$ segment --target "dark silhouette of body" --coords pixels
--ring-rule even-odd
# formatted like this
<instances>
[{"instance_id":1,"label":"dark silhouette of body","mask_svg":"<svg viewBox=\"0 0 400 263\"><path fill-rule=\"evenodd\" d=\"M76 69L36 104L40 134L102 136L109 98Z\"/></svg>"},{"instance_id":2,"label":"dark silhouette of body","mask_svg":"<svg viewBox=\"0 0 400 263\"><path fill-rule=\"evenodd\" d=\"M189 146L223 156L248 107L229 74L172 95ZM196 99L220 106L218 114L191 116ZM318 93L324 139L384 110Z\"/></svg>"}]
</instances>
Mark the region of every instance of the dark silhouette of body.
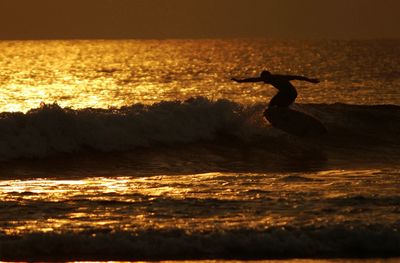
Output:
<instances>
[{"instance_id":1,"label":"dark silhouette of body","mask_svg":"<svg viewBox=\"0 0 400 263\"><path fill-rule=\"evenodd\" d=\"M269 103L269 107L275 107L273 106L282 107L287 107L293 103L297 97L297 92L294 86L289 81L296 80L300 80L309 82L314 83L319 83L319 79L311 79L303 76L289 75L278 75L272 74L268 71L262 71L259 77L242 79L232 78L232 80L240 83L247 82L263 82L272 86L279 90L277 94L271 99Z\"/></svg>"}]
</instances>

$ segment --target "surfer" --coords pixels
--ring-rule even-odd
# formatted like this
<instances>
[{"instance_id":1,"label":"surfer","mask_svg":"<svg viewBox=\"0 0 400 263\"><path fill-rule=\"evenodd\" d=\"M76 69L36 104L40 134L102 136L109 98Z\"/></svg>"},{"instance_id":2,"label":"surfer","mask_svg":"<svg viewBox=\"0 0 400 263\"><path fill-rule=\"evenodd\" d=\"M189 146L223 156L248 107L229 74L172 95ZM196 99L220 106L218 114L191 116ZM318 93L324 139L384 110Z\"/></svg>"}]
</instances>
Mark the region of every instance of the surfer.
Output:
<instances>
[{"instance_id":1,"label":"surfer","mask_svg":"<svg viewBox=\"0 0 400 263\"><path fill-rule=\"evenodd\" d=\"M289 82L293 80L297 80L306 81L312 83L319 83L319 79L311 79L303 76L289 75L282 75L272 74L268 71L263 70L259 77L241 79L233 78L231 79L239 83L248 82L263 82L269 84L278 89L278 93L271 99L269 103L269 107L275 107L273 106L282 107L287 107L292 104L295 100L297 96L297 92L294 86Z\"/></svg>"}]
</instances>

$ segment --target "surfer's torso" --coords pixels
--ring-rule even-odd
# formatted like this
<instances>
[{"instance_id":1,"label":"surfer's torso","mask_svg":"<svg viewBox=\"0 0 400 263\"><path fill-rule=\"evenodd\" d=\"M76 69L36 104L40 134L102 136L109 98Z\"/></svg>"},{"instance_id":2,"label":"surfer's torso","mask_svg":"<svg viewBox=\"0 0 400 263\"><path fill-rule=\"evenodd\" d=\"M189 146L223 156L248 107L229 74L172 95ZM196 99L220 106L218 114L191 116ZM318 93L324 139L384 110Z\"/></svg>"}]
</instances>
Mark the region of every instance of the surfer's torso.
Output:
<instances>
[{"instance_id":1,"label":"surfer's torso","mask_svg":"<svg viewBox=\"0 0 400 263\"><path fill-rule=\"evenodd\" d=\"M283 95L286 95L292 98L296 98L297 96L297 91L293 85L292 85L288 79L283 76L277 75L272 75L269 78L264 80L265 81L263 82L271 85L280 91L279 92L279 93L283 93Z\"/></svg>"}]
</instances>

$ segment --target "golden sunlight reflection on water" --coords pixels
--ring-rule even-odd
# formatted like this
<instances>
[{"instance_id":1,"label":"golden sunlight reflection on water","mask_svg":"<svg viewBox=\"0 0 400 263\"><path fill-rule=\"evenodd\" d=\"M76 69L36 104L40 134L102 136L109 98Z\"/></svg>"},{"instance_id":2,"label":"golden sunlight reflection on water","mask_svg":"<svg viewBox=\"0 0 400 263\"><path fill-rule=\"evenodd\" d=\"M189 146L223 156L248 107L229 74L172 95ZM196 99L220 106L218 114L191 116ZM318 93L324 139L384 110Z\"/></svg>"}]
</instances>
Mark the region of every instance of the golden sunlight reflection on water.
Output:
<instances>
[{"instance_id":1,"label":"golden sunlight reflection on water","mask_svg":"<svg viewBox=\"0 0 400 263\"><path fill-rule=\"evenodd\" d=\"M206 191L206 186L200 183L205 180L211 183L224 174L214 173L186 176L160 176L144 178L117 177L113 178L88 178L81 180L52 180L46 179L1 181L1 201L16 202L28 207L34 203L42 207L34 207L31 213L35 214L48 213L44 211L53 209L55 204L78 205L74 209L63 216L54 215L49 218L38 218L30 216L9 222L2 230L7 234L16 234L35 231L46 232L83 231L93 228L105 230L103 231L132 230L139 228L154 227L158 228L169 227L172 219L175 226L191 229L190 225L196 225L204 230L219 225L226 227L238 225L237 218L230 219L214 217L194 219L179 218L175 215L170 216L168 211L173 200L193 199L204 200L212 198L223 200L238 198L233 195L231 189L217 189ZM196 181L202 185L195 186ZM158 205L159 199L163 200ZM265 223L268 218L263 218ZM166 202L165 206L160 204Z\"/></svg>"},{"instance_id":2,"label":"golden sunlight reflection on water","mask_svg":"<svg viewBox=\"0 0 400 263\"><path fill-rule=\"evenodd\" d=\"M391 103L399 103L399 82L397 76L399 65L392 57L398 57L398 49L393 47L396 43L352 43L331 41L301 42L246 39L242 40L208 40L88 41L0 41L0 86L2 91L0 95L0 111L27 111L33 108L37 108L42 101L48 104L55 102L64 107L79 108L98 108L119 107L139 103L149 104L163 100L183 100L197 96L203 96L212 99L222 98L244 103L267 102L277 91L266 85L253 83L240 85L231 81L231 77L241 77L256 76L264 69L283 74L300 74L321 79L321 83L317 85L300 82L294 84L300 89L298 102L315 103L332 103L337 102L362 104ZM359 53L357 61L348 56L349 52ZM365 54L360 51L359 46L366 47Z\"/></svg>"},{"instance_id":3,"label":"golden sunlight reflection on water","mask_svg":"<svg viewBox=\"0 0 400 263\"><path fill-rule=\"evenodd\" d=\"M352 198L359 196L391 196L398 190L387 174L384 181L380 170L332 170L328 171L288 175L282 174L258 174L214 173L141 177L95 177L71 180L61 180L40 178L28 180L0 180L0 202L5 205L0 218L3 234L19 234L29 232L47 232L90 231L94 228L106 232L126 230L132 231L150 228L158 229L175 227L191 231L205 231L215 229L232 229L245 227L259 229L300 225L313 225L346 222L369 221L384 220L388 222L396 222L397 216L387 212L388 207L380 207L353 210ZM336 212L319 214L320 209L329 209L332 205ZM343 202L342 206L337 206L336 202Z\"/></svg>"}]
</instances>

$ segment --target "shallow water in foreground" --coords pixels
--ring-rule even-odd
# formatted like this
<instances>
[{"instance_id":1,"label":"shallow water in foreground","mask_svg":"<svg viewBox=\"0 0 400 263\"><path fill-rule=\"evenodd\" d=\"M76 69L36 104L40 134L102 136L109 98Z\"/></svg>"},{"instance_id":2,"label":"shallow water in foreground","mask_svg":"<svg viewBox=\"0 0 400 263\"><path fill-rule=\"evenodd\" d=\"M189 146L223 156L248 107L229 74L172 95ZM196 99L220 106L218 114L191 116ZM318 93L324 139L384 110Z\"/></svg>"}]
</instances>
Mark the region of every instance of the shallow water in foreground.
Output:
<instances>
[{"instance_id":1,"label":"shallow water in foreground","mask_svg":"<svg viewBox=\"0 0 400 263\"><path fill-rule=\"evenodd\" d=\"M353 170L332 170L301 172L259 173L240 173L220 172L196 174L134 177L124 176L60 179L2 180L0 187L2 212L0 219L2 228L0 253L6 259L61 260L72 259L136 259L235 258L260 258L379 257L396 256L398 252L399 236L399 203L400 169L357 169Z\"/></svg>"},{"instance_id":2,"label":"shallow water in foreground","mask_svg":"<svg viewBox=\"0 0 400 263\"><path fill-rule=\"evenodd\" d=\"M42 179L1 181L1 199L8 202L1 217L2 229L3 234L21 234L39 232L63 233L67 230L73 232L93 232L94 234L124 231L132 232L153 229L162 230L181 229L185 232L192 233L209 231L213 232L246 231L265 231L272 229L293 230L310 227L314 229L341 227L347 229L368 228L391 226L398 227L399 200L396 196L398 192L400 170L329 170L317 172L280 173L276 174L232 173L216 173L138 177L96 177L77 180Z\"/></svg>"}]
</instances>

